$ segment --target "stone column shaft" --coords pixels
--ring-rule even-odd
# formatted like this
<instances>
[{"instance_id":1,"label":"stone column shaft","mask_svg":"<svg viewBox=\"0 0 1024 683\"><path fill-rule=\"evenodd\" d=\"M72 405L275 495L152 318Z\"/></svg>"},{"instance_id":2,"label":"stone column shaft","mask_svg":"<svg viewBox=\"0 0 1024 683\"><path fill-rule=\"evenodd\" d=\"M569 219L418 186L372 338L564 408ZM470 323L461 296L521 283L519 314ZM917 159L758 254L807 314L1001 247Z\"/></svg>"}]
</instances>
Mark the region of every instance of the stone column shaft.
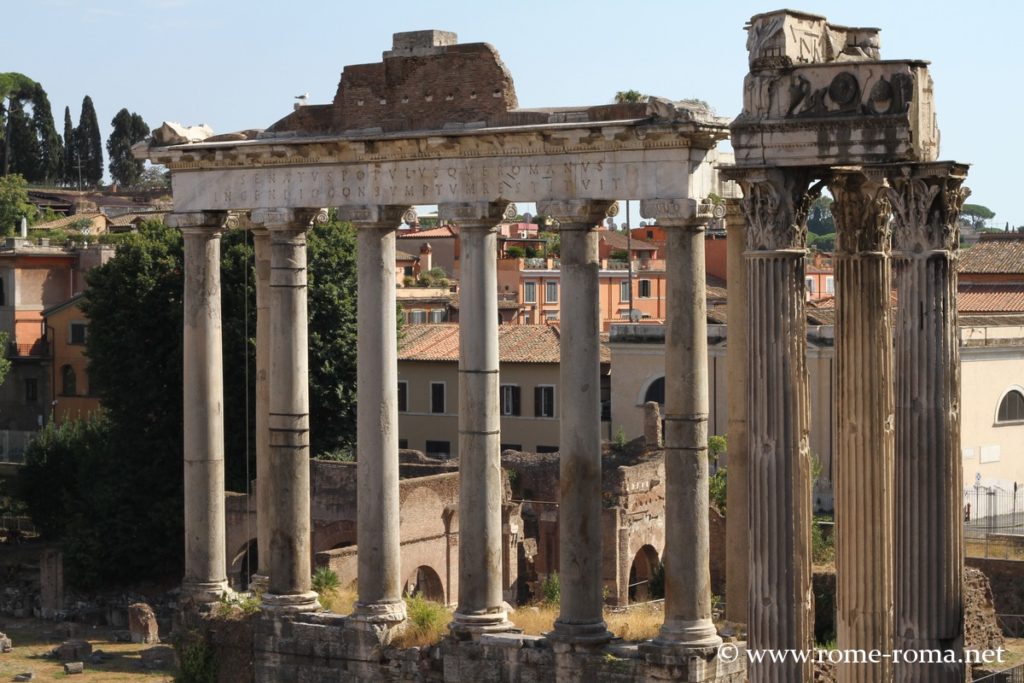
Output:
<instances>
[{"instance_id":1,"label":"stone column shaft","mask_svg":"<svg viewBox=\"0 0 1024 683\"><path fill-rule=\"evenodd\" d=\"M461 636L511 629L504 606L502 586L502 487L500 453L499 369L497 286L497 225L503 217L515 218L515 205L464 204L439 206L441 219L454 219L460 226L460 259L461 263L459 397L459 577L458 606L450 629Z\"/></svg>"},{"instance_id":2,"label":"stone column shaft","mask_svg":"<svg viewBox=\"0 0 1024 683\"><path fill-rule=\"evenodd\" d=\"M601 645L610 637L603 619L601 447L600 423L600 344L598 239L594 229L617 203L572 201L538 204L538 211L558 220L561 242L560 377L559 381L560 435L559 565L561 593L560 613L550 638L581 645Z\"/></svg>"},{"instance_id":3,"label":"stone column shaft","mask_svg":"<svg viewBox=\"0 0 1024 683\"><path fill-rule=\"evenodd\" d=\"M268 412L270 496L274 508L269 548L269 586L263 602L267 608L294 611L312 610L318 607L316 593L311 590L311 550L309 422L306 243L306 233L312 221L326 221L326 211L277 210L254 212L253 220L266 226L270 234L270 261L269 300L270 309L269 408Z\"/></svg>"},{"instance_id":4,"label":"stone column shaft","mask_svg":"<svg viewBox=\"0 0 1024 683\"><path fill-rule=\"evenodd\" d=\"M840 173L834 177L830 188L835 199L832 209L836 222L838 241L835 258L836 304L835 332L837 427L835 494L837 588L837 637L839 650L887 651L891 647L893 610L892 593L894 412L889 228L891 210L883 187L856 173ZM877 662L839 664L836 675L841 683L884 683L892 680L892 659L883 657Z\"/></svg>"},{"instance_id":5,"label":"stone column shaft","mask_svg":"<svg viewBox=\"0 0 1024 683\"><path fill-rule=\"evenodd\" d=\"M748 312L747 289L747 270L744 255L746 240L746 227L738 203L728 199L726 217L728 294L727 298L728 330L726 356L728 387L728 438L727 471L730 484L727 488L726 543L726 620L746 624L748 614L749 539L748 524L748 479L747 406L749 387L747 360L748 349L747 326Z\"/></svg>"},{"instance_id":6,"label":"stone column shaft","mask_svg":"<svg viewBox=\"0 0 1024 683\"><path fill-rule=\"evenodd\" d=\"M257 551L258 567L253 583L265 591L269 574L269 553L274 505L271 499L270 446L270 436L268 423L270 390L269 379L270 325L270 237L265 229L253 229L253 235L256 284L256 307L257 311L256 344L255 436L256 446Z\"/></svg>"},{"instance_id":7,"label":"stone column shaft","mask_svg":"<svg viewBox=\"0 0 1024 683\"><path fill-rule=\"evenodd\" d=\"M747 219L749 398L748 406L750 583L748 627L748 648L756 650L809 650L814 642L811 581L811 467L808 438L809 410L804 301L804 265L809 176L801 171L765 169L748 171L739 178L745 194L741 205ZM747 670L753 683L810 683L812 671L810 662L785 661L752 663Z\"/></svg>"},{"instance_id":8,"label":"stone column shaft","mask_svg":"<svg viewBox=\"0 0 1024 683\"><path fill-rule=\"evenodd\" d=\"M357 397L357 500L358 596L354 614L358 619L391 623L403 621L406 613L401 591L402 586L399 523L399 491L395 242L397 226L404 220L411 223L415 214L402 218L407 207L369 206L365 207L344 207L338 211L340 219L353 221L358 228Z\"/></svg>"},{"instance_id":9,"label":"stone column shaft","mask_svg":"<svg viewBox=\"0 0 1024 683\"><path fill-rule=\"evenodd\" d=\"M898 306L895 325L896 405L896 551L895 616L896 648L953 651L955 657L962 657L964 620L963 569L962 472L960 438L959 334L956 311L958 228L960 209L969 192L962 184L967 168L947 161L905 167L890 180L894 222L894 248ZM964 664L901 664L895 666L895 679L902 683L962 683L965 677Z\"/></svg>"},{"instance_id":10,"label":"stone column shaft","mask_svg":"<svg viewBox=\"0 0 1024 683\"><path fill-rule=\"evenodd\" d=\"M179 214L170 217L169 224L181 228L184 238L184 334L183 338L184 458L185 566L183 593L193 600L202 603L215 602L226 590L223 392L220 282L220 226L204 214Z\"/></svg>"}]
</instances>

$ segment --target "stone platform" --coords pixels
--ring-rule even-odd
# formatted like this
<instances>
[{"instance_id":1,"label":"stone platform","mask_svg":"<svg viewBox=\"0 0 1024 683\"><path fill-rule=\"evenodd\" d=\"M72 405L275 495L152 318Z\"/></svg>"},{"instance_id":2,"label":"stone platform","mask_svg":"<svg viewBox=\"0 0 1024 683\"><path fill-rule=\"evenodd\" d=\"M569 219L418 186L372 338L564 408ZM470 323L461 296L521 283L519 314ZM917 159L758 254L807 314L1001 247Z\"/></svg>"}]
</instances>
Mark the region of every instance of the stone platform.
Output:
<instances>
[{"instance_id":1,"label":"stone platform","mask_svg":"<svg viewBox=\"0 0 1024 683\"><path fill-rule=\"evenodd\" d=\"M739 642L737 662L722 663L715 656L690 658L643 652L637 645L616 642L599 649L580 649L550 642L545 637L516 634L483 635L479 640L457 640L449 637L434 647L400 649L388 646L388 631L350 618L332 614L316 613L293 615L264 614L242 622L206 621L222 669L227 663L233 680L261 683L344 683L388 681L408 683L487 683L580 682L651 683L665 681L739 683L746 680L744 644ZM233 665L251 661L252 669Z\"/></svg>"}]
</instances>

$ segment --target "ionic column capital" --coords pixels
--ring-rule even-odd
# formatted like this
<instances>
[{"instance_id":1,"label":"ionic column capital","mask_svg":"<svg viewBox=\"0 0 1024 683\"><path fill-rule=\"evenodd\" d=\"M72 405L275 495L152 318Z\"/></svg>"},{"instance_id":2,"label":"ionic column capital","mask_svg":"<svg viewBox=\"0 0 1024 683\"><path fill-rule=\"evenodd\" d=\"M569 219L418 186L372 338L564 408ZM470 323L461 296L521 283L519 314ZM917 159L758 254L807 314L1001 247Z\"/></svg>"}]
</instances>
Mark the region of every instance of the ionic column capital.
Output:
<instances>
[{"instance_id":1,"label":"ionic column capital","mask_svg":"<svg viewBox=\"0 0 1024 683\"><path fill-rule=\"evenodd\" d=\"M749 251L773 251L806 250L806 220L811 203L819 194L822 183L810 186L816 174L811 170L803 168L786 169L774 167L732 168L722 170L724 176L740 184L744 195L739 204L747 223L747 247Z\"/></svg>"},{"instance_id":2,"label":"ionic column capital","mask_svg":"<svg viewBox=\"0 0 1024 683\"><path fill-rule=\"evenodd\" d=\"M438 205L438 212L439 220L443 222L452 222L463 228L495 228L500 222L512 222L518 214L516 204L509 202L469 202L465 203L443 203Z\"/></svg>"},{"instance_id":3,"label":"ionic column capital","mask_svg":"<svg viewBox=\"0 0 1024 683\"><path fill-rule=\"evenodd\" d=\"M329 218L329 214L327 208L275 208L273 209L255 209L250 212L249 220L253 228L263 228L267 230L305 230L316 224L325 224Z\"/></svg>"},{"instance_id":4,"label":"ionic column capital","mask_svg":"<svg viewBox=\"0 0 1024 683\"><path fill-rule=\"evenodd\" d=\"M832 213L837 228L836 252L840 257L860 254L888 254L890 244L892 209L888 193L889 189L885 179L866 175L860 169L836 170L829 182L829 188L834 198Z\"/></svg>"},{"instance_id":5,"label":"ionic column capital","mask_svg":"<svg viewBox=\"0 0 1024 683\"><path fill-rule=\"evenodd\" d=\"M199 212L182 212L168 214L164 219L165 224L172 228L176 228L184 234L205 234L211 237L219 237L222 230L233 228L237 226L233 221L233 213L225 211L201 211Z\"/></svg>"},{"instance_id":6,"label":"ionic column capital","mask_svg":"<svg viewBox=\"0 0 1024 683\"><path fill-rule=\"evenodd\" d=\"M888 177L887 197L891 204L894 221L893 232L894 249L903 257L926 254L935 251L955 252L959 247L959 219L963 204L971 191L963 184L967 175L967 165L951 162L933 162L889 167L879 170Z\"/></svg>"},{"instance_id":7,"label":"ionic column capital","mask_svg":"<svg viewBox=\"0 0 1024 683\"><path fill-rule=\"evenodd\" d=\"M558 223L558 230L593 230L608 217L612 217L618 214L618 200L548 200L537 202L538 214L549 217Z\"/></svg>"},{"instance_id":8,"label":"ionic column capital","mask_svg":"<svg viewBox=\"0 0 1024 683\"><path fill-rule=\"evenodd\" d=\"M411 225L417 221L417 214L415 208L409 205L347 205L338 208L337 213L339 220L352 223L358 228L363 229L371 228L390 229L396 229L402 223Z\"/></svg>"}]
</instances>

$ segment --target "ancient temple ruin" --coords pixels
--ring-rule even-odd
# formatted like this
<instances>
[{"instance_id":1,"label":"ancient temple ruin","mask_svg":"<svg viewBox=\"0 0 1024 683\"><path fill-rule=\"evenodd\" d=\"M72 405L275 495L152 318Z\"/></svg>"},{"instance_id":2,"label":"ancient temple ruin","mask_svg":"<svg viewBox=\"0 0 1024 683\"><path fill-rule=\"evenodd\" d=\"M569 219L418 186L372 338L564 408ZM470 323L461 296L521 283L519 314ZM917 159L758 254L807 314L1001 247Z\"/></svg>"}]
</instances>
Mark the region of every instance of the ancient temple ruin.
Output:
<instances>
[{"instance_id":1,"label":"ancient temple ruin","mask_svg":"<svg viewBox=\"0 0 1024 683\"><path fill-rule=\"evenodd\" d=\"M962 629L955 269L958 212L965 196L965 165L937 160L938 139L926 62L880 60L878 30L834 26L818 16L782 11L755 16L748 27L749 73L744 84L744 111L730 124L701 105L652 97L648 103L519 110L511 77L491 45L458 43L454 34L432 30L398 34L380 63L345 67L333 104L302 106L267 129L190 140L161 132L138 154L172 169L176 225L185 236L185 409L186 573L183 590L195 604L210 603L226 589L219 266L220 236L228 228L253 231L257 266L257 422L258 538L266 637L256 639L257 680L331 679L331 665L358 680L383 679L381 646L406 617L399 569L395 234L416 205L438 205L440 218L459 225L461 242L458 603L444 665L444 680L471 680L469 662L488 658L486 647L506 649L479 672L488 680L615 679L600 654L611 638L602 617L597 227L623 199L640 200L642 214L668 229L668 304L665 365L666 599L661 635L632 652L630 680L743 681L746 659L725 660L712 618L708 563L707 352L703 229L714 214L726 215L737 282L746 282L747 319L730 317L730 376L749 393L731 404L731 441L729 614L747 624L749 649L812 648L810 579L811 461L808 449L803 266L808 205L824 186L833 192L838 232L837 346L840 426L836 489L839 550L839 647L959 648ZM517 213L514 202L533 202L561 233L563 314L561 322L560 527L561 607L545 656L515 654L539 645L515 633L503 602L497 339L496 225ZM328 216L327 206L358 229L358 601L349 617L320 616L311 583L305 231ZM768 662L748 666L749 681L811 681L810 663ZM897 681L963 681L963 667L896 667ZM840 669L841 680L892 681L892 664ZM307 660L292 642L315 632L329 654ZM731 135L736 164L715 147ZM889 307L893 260L899 306Z\"/></svg>"}]
</instances>

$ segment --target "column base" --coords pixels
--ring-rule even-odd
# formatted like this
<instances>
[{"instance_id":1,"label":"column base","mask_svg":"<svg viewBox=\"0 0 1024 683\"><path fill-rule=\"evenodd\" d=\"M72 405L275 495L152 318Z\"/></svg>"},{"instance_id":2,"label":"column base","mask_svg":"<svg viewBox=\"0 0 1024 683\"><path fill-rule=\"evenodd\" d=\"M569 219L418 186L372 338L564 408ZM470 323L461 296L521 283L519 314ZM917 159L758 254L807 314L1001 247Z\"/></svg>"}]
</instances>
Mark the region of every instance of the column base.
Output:
<instances>
[{"instance_id":1,"label":"column base","mask_svg":"<svg viewBox=\"0 0 1024 683\"><path fill-rule=\"evenodd\" d=\"M185 599L197 604L210 604L219 602L222 598L232 592L230 589L226 580L221 581L207 582L189 581L187 580L182 583L181 589L182 595Z\"/></svg>"},{"instance_id":2,"label":"column base","mask_svg":"<svg viewBox=\"0 0 1024 683\"><path fill-rule=\"evenodd\" d=\"M280 613L294 613L314 611L319 610L321 606L318 601L318 596L316 592L311 591L305 593L281 595L269 593L264 594L262 600L262 608L266 611Z\"/></svg>"},{"instance_id":3,"label":"column base","mask_svg":"<svg viewBox=\"0 0 1024 683\"><path fill-rule=\"evenodd\" d=\"M449 629L454 636L464 639L477 637L482 634L493 633L511 632L519 630L507 617L506 609L499 609L492 612L464 612L456 611L453 616L453 620L449 625Z\"/></svg>"},{"instance_id":4,"label":"column base","mask_svg":"<svg viewBox=\"0 0 1024 683\"><path fill-rule=\"evenodd\" d=\"M716 648L722 645L723 641L718 634L715 626L711 619L698 619L700 620L687 621L679 620L670 622L666 621L661 628L657 637L650 642L655 646L682 650Z\"/></svg>"},{"instance_id":5,"label":"column base","mask_svg":"<svg viewBox=\"0 0 1024 683\"><path fill-rule=\"evenodd\" d=\"M355 603L352 613L349 618L356 621L385 624L396 624L404 621L407 617L406 606L403 600L393 602Z\"/></svg>"},{"instance_id":6,"label":"column base","mask_svg":"<svg viewBox=\"0 0 1024 683\"><path fill-rule=\"evenodd\" d=\"M253 593L262 595L267 593L269 590L269 576L257 574L253 574L251 577L249 587L249 591Z\"/></svg>"},{"instance_id":7,"label":"column base","mask_svg":"<svg viewBox=\"0 0 1024 683\"><path fill-rule=\"evenodd\" d=\"M558 619L554 625L554 630L544 635L548 640L554 643L592 647L600 647L608 643L614 636L607 628L607 624L602 620L595 622L582 624L568 623Z\"/></svg>"}]
</instances>

